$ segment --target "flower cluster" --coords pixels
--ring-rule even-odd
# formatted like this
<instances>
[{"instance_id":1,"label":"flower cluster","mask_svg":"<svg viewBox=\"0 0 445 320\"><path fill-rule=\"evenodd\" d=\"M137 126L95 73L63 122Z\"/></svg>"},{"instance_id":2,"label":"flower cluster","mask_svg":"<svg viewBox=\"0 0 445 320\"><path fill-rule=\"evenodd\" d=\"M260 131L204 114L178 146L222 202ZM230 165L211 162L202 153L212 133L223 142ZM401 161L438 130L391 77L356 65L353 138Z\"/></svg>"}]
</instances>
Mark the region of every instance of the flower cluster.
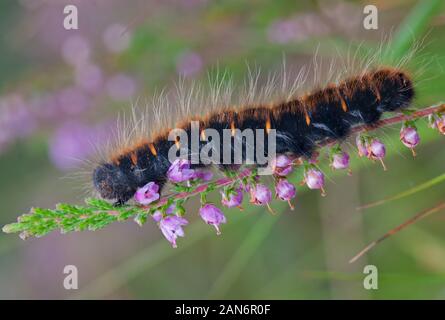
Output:
<instances>
[{"instance_id":1,"label":"flower cluster","mask_svg":"<svg viewBox=\"0 0 445 320\"><path fill-rule=\"evenodd\" d=\"M366 135L358 135L356 139L356 143L358 150L358 155L361 157L366 157L372 160L379 160L383 167L385 171L386 169L383 159L386 154L386 147L380 139L376 138Z\"/></svg>"}]
</instances>

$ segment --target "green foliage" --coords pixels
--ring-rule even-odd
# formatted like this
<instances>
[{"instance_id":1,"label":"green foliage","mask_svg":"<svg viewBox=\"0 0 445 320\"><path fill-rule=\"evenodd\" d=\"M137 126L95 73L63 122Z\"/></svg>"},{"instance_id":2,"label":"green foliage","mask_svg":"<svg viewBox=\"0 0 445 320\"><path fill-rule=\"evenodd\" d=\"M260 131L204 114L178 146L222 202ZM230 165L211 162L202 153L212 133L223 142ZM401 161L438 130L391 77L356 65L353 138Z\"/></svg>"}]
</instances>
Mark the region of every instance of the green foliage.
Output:
<instances>
[{"instance_id":1,"label":"green foliage","mask_svg":"<svg viewBox=\"0 0 445 320\"><path fill-rule=\"evenodd\" d=\"M391 50L392 58L400 59L409 49L414 40L419 40L418 37L424 33L432 19L434 18L443 6L443 0L422 0L415 6L398 30L391 45Z\"/></svg>"},{"instance_id":2,"label":"green foliage","mask_svg":"<svg viewBox=\"0 0 445 320\"><path fill-rule=\"evenodd\" d=\"M3 232L8 233L15 233L20 232L20 238L25 239L32 236L39 237L43 236L52 231L59 229L63 233L87 230L95 231L104 227L115 221L123 221L135 216L135 219L138 224L143 224L146 220L148 214L147 210L141 207L127 205L116 207L109 203L100 199L89 198L85 200L86 206L71 205L63 203L56 205L56 209L32 208L28 214L24 214L17 218L17 222L3 226Z\"/></svg>"},{"instance_id":3,"label":"green foliage","mask_svg":"<svg viewBox=\"0 0 445 320\"><path fill-rule=\"evenodd\" d=\"M360 209L364 209L369 208L376 206L385 204L388 202L405 198L414 194L428 189L433 187L438 184L443 183L445 182L445 173L444 173L429 180L423 183L415 185L414 187L407 190L405 190L393 196L389 197L386 198L376 202L365 205L360 207Z\"/></svg>"}]
</instances>

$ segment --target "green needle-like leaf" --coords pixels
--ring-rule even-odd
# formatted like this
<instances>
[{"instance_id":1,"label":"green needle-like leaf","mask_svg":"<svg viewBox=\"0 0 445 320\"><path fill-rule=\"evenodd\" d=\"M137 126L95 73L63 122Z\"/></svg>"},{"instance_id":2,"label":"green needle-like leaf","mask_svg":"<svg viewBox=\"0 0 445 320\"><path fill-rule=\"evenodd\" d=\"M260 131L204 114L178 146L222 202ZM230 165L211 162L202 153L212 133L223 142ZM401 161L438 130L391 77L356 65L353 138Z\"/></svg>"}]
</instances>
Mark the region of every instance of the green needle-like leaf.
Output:
<instances>
[{"instance_id":1,"label":"green needle-like leaf","mask_svg":"<svg viewBox=\"0 0 445 320\"><path fill-rule=\"evenodd\" d=\"M124 220L137 215L147 215L146 210L140 207L134 206L113 207L113 205L103 200L89 198L85 200L86 205L82 206L66 204L62 203L57 205L55 209L32 208L29 213L23 215L18 218L16 223L7 224L3 228L3 232L8 233L15 233L20 232L21 238L26 238L31 236L40 237L56 229L60 229L62 233L87 230L97 230L102 228L113 222Z\"/></svg>"}]
</instances>

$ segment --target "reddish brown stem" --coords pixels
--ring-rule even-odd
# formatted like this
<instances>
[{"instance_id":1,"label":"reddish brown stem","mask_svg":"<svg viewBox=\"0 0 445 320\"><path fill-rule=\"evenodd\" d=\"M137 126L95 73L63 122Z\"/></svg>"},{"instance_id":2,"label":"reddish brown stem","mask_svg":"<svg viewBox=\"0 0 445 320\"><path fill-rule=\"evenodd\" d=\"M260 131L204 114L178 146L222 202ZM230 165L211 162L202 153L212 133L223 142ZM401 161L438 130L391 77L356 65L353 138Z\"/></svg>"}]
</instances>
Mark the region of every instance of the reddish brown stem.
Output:
<instances>
[{"instance_id":1,"label":"reddish brown stem","mask_svg":"<svg viewBox=\"0 0 445 320\"><path fill-rule=\"evenodd\" d=\"M408 226L426 217L431 214L441 210L445 208L445 202L442 202L432 208L423 211L417 214L403 223L392 229L386 233L378 239L372 242L368 245L350 260L349 263L352 263L356 261L366 253L378 244L392 235L397 233Z\"/></svg>"}]
</instances>

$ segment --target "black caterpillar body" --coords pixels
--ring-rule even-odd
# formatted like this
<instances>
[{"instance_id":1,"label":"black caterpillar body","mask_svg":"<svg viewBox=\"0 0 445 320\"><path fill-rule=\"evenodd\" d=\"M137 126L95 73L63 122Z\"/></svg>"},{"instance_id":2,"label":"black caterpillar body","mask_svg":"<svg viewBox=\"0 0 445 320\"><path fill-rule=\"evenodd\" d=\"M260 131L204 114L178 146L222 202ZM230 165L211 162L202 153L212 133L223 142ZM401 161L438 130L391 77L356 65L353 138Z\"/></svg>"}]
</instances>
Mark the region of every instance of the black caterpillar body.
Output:
<instances>
[{"instance_id":1,"label":"black caterpillar body","mask_svg":"<svg viewBox=\"0 0 445 320\"><path fill-rule=\"evenodd\" d=\"M408 74L396 68L380 68L356 77L349 78L338 84L333 84L296 99L270 106L246 106L240 109L228 109L212 113L204 117L196 117L192 120L199 121L200 128L212 128L220 131L234 127L241 130L274 128L277 132L276 153L310 157L314 150L316 143L328 138L341 140L348 136L352 126L362 124L372 125L379 120L383 112L391 112L401 110L410 104L414 96L413 84ZM118 204L123 204L131 198L138 188L153 180L162 187L167 180L166 175L169 166L168 151L176 142L168 140L167 131L151 139L147 138L143 141L117 153L106 163L102 163L94 170L93 177L94 186L103 198L116 200ZM191 119L183 121L179 127L189 132Z\"/></svg>"}]
</instances>

